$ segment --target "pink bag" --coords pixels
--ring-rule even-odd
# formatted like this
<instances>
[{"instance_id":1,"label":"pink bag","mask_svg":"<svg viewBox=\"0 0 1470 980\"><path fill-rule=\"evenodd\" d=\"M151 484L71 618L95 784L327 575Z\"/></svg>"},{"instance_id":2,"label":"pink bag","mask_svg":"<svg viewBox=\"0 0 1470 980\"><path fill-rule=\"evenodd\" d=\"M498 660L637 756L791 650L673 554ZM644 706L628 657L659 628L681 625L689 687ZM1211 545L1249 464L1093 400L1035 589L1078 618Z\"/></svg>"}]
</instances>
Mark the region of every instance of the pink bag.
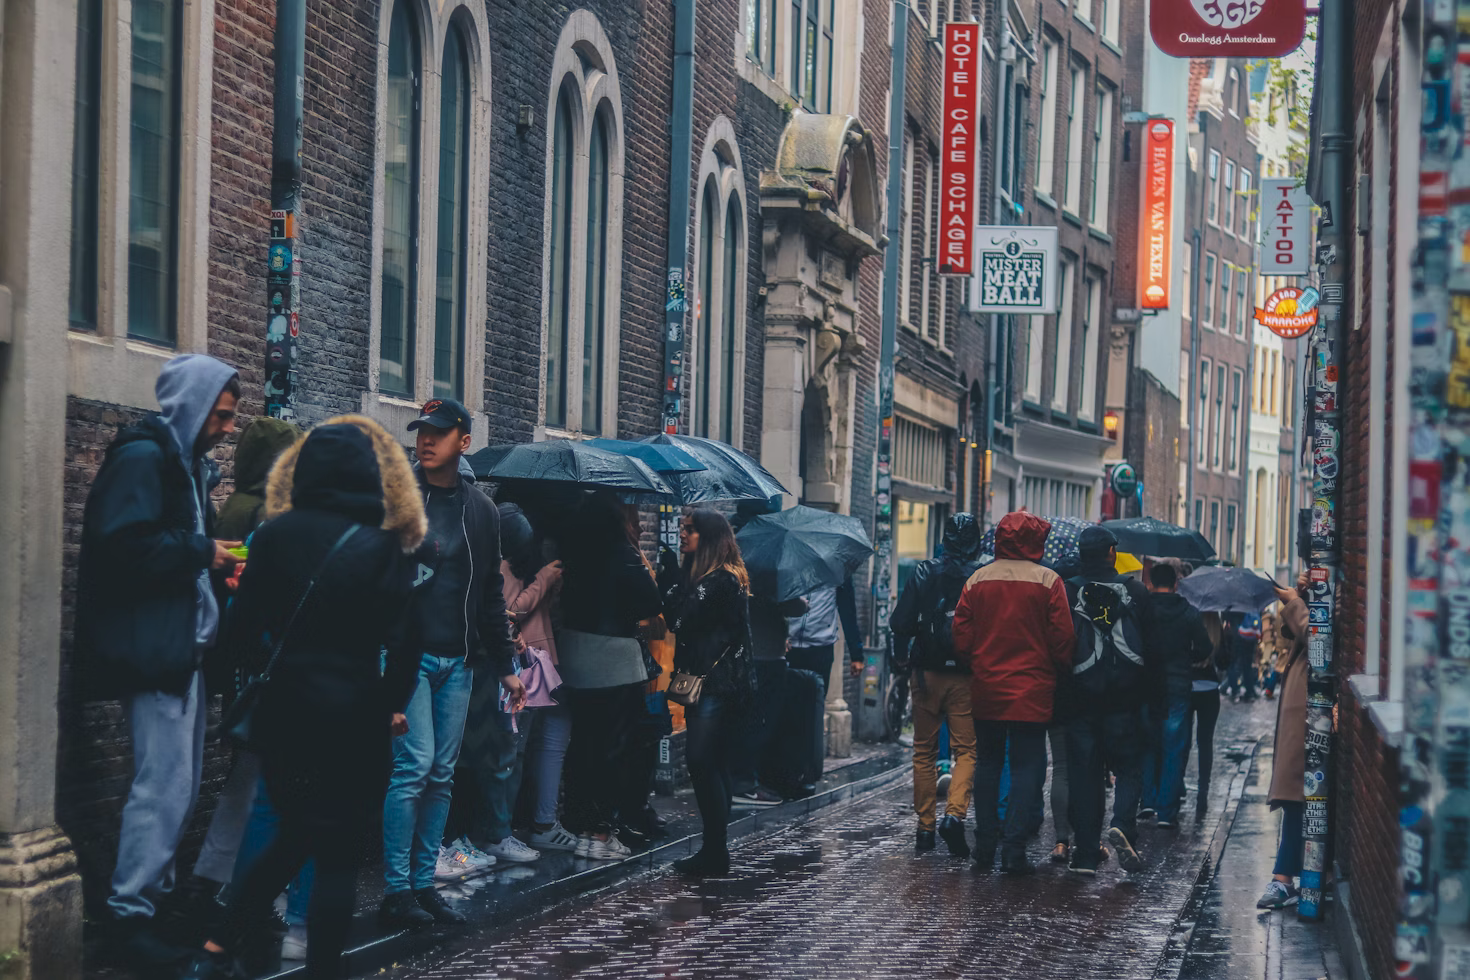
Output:
<instances>
[{"instance_id":1,"label":"pink bag","mask_svg":"<svg viewBox=\"0 0 1470 980\"><path fill-rule=\"evenodd\" d=\"M513 665L526 693L525 708L552 707L559 703L552 695L563 683L549 652L539 648L529 647L524 652L513 657ZM500 700L501 711L510 713L509 694L502 689Z\"/></svg>"}]
</instances>

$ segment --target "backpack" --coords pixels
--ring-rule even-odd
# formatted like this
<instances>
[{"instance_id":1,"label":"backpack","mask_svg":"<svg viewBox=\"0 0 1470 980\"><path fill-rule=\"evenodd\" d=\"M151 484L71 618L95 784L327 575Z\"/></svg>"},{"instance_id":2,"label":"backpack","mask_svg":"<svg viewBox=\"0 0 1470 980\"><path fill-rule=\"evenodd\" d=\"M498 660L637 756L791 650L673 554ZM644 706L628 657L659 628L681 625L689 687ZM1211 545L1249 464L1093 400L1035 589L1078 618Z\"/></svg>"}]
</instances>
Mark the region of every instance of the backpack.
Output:
<instances>
[{"instance_id":1,"label":"backpack","mask_svg":"<svg viewBox=\"0 0 1470 980\"><path fill-rule=\"evenodd\" d=\"M1080 583L1072 610L1076 637L1072 678L1075 686L1091 698L1130 697L1142 692L1147 681L1138 611L1123 582L1085 582Z\"/></svg>"},{"instance_id":2,"label":"backpack","mask_svg":"<svg viewBox=\"0 0 1470 980\"><path fill-rule=\"evenodd\" d=\"M955 655L952 629L955 612L966 582L974 570L974 566L965 566L958 569L943 566L930 581L925 604L920 617L919 641L925 669L955 670L960 666Z\"/></svg>"}]
</instances>

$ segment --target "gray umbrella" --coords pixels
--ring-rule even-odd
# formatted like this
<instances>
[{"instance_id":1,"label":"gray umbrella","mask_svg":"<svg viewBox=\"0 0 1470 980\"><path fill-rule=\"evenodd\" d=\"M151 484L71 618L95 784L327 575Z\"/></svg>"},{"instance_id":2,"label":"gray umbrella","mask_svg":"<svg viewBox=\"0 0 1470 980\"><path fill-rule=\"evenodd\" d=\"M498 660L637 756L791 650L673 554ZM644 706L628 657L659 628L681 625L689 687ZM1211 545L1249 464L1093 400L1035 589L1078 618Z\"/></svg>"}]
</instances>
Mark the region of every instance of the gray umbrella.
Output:
<instances>
[{"instance_id":1,"label":"gray umbrella","mask_svg":"<svg viewBox=\"0 0 1470 980\"><path fill-rule=\"evenodd\" d=\"M524 481L565 483L590 488L607 488L624 492L671 494L673 489L644 463L636 458L589 446L584 442L568 440L548 441L488 447L468 458L477 477L499 482Z\"/></svg>"},{"instance_id":2,"label":"gray umbrella","mask_svg":"<svg viewBox=\"0 0 1470 980\"><path fill-rule=\"evenodd\" d=\"M785 511L755 517L745 524L736 536L751 582L752 594L781 601L805 595L821 587L841 585L850 573L872 554L872 546L860 520L804 506L797 506Z\"/></svg>"},{"instance_id":3,"label":"gray umbrella","mask_svg":"<svg viewBox=\"0 0 1470 980\"><path fill-rule=\"evenodd\" d=\"M669 472L663 474L680 503L687 504L721 501L766 500L788 492L759 462L736 448L718 440L688 436L660 434L647 438L643 442L677 447L703 465L704 469L691 472Z\"/></svg>"},{"instance_id":4,"label":"gray umbrella","mask_svg":"<svg viewBox=\"0 0 1470 980\"><path fill-rule=\"evenodd\" d=\"M1233 612L1259 614L1265 607L1278 600L1273 581L1246 568L1207 566L1198 569L1178 583L1178 593L1202 612Z\"/></svg>"}]
</instances>

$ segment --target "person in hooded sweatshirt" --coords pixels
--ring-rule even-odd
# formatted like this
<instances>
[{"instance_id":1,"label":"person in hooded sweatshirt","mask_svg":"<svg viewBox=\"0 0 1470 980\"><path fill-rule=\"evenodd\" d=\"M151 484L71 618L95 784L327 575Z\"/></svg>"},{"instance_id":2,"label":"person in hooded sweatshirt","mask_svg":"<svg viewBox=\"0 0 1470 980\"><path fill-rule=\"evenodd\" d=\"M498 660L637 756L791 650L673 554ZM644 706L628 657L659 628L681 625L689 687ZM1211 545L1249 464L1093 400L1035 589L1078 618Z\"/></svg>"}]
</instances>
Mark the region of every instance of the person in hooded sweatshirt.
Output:
<instances>
[{"instance_id":1,"label":"person in hooded sweatshirt","mask_svg":"<svg viewBox=\"0 0 1470 980\"><path fill-rule=\"evenodd\" d=\"M428 525L404 451L380 425L360 415L330 419L280 458L267 484L266 521L256 533L227 624L226 641L255 676L265 675L250 720L250 743L260 760L265 786L280 817L276 835L233 886L229 908L182 974L183 980L219 980L242 976L237 960L252 946L273 941L269 925L273 900L309 859L316 865L309 918L306 975L311 978L343 977L342 955L353 915L359 860L385 791L390 735L405 732L405 711L418 679L419 645L414 617L416 552Z\"/></svg>"},{"instance_id":2,"label":"person in hooded sweatshirt","mask_svg":"<svg viewBox=\"0 0 1470 980\"><path fill-rule=\"evenodd\" d=\"M982 534L973 514L953 514L946 525L942 556L918 563L901 593L890 620L896 670L911 666L915 673L911 690L914 721L914 798L918 821L916 848L924 852L935 848L938 744L941 722L948 721L955 761L947 796L946 815L936 828L954 857L969 857L964 828L975 767L974 724L972 720L969 665L954 648L952 622L964 585L977 569Z\"/></svg>"},{"instance_id":3,"label":"person in hooded sweatshirt","mask_svg":"<svg viewBox=\"0 0 1470 980\"><path fill-rule=\"evenodd\" d=\"M1168 828L1177 824L1187 754L1195 720L1198 716L1199 775L1195 819L1203 819L1207 806L1213 756L1213 733L1220 709L1219 685L1213 658L1214 647L1198 610L1177 592L1178 573L1170 564L1156 563L1149 569L1151 618L1148 641L1153 648L1152 658L1164 671L1163 725L1162 730L1163 759L1157 797L1158 826Z\"/></svg>"},{"instance_id":4,"label":"person in hooded sweatshirt","mask_svg":"<svg viewBox=\"0 0 1470 980\"><path fill-rule=\"evenodd\" d=\"M188 354L173 358L161 370L155 388L161 411L121 431L110 446L88 496L83 519L78 606L78 645L93 669L103 696L122 699L133 748L133 778L123 813L117 860L107 906L112 919L109 943L121 958L145 970L172 961L182 953L161 940L154 929L158 903L173 891L175 854L198 798L205 732L206 696L202 667L205 652L215 645L221 608L210 573L226 573L238 563L229 550L240 542L215 539L212 492L220 473L208 454L234 430L240 384L235 368L206 355Z\"/></svg>"},{"instance_id":5,"label":"person in hooded sweatshirt","mask_svg":"<svg viewBox=\"0 0 1470 980\"><path fill-rule=\"evenodd\" d=\"M952 630L954 650L969 669L977 757L975 781L976 829L975 865L983 871L994 868L997 844L1001 850L1001 871L1025 875L1035 870L1026 853L1027 841L1039 824L1046 771L1046 736L1059 678L1071 669L1075 634L1062 578L1040 563L1051 524L1042 518L1020 511L1003 516L995 532L995 560L970 575L957 605ZM1000 780L1008 752L1011 771L1010 798L1003 832L998 817Z\"/></svg>"}]
</instances>

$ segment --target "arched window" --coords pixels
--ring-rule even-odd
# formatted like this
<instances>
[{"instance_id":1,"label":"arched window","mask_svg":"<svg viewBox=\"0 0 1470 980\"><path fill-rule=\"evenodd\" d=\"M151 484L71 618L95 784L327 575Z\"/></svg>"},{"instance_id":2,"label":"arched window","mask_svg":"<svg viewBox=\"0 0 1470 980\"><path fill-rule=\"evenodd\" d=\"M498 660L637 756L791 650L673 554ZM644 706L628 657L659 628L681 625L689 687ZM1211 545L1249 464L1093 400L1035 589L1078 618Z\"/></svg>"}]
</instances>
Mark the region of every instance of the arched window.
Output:
<instances>
[{"instance_id":1,"label":"arched window","mask_svg":"<svg viewBox=\"0 0 1470 980\"><path fill-rule=\"evenodd\" d=\"M717 438L738 446L742 434L739 420L743 407L743 375L746 255L744 182L732 123L723 116L717 118L708 135L699 173L698 250L695 269L698 317L688 354L692 362L689 423L692 434Z\"/></svg>"},{"instance_id":2,"label":"arched window","mask_svg":"<svg viewBox=\"0 0 1470 980\"><path fill-rule=\"evenodd\" d=\"M441 83L438 239L436 262L435 332L433 391L439 397L463 398L466 264L468 154L470 86L464 40L459 28L451 26L445 47Z\"/></svg>"},{"instance_id":3,"label":"arched window","mask_svg":"<svg viewBox=\"0 0 1470 980\"><path fill-rule=\"evenodd\" d=\"M623 167L621 103L616 70L606 37L592 12L577 9L565 24L553 64L553 103L547 108L552 124L547 150L547 187L544 289L545 345L544 428L570 433L613 434L616 426L618 338L621 276L621 203ZM571 358L581 359L578 371Z\"/></svg>"},{"instance_id":4,"label":"arched window","mask_svg":"<svg viewBox=\"0 0 1470 980\"><path fill-rule=\"evenodd\" d=\"M386 144L384 154L384 205L381 284L380 391L411 396L416 335L415 324L417 251L415 246L418 209L419 106L418 89L420 80L419 41L407 0L397 0L393 7L388 50L387 99L385 116Z\"/></svg>"}]
</instances>

